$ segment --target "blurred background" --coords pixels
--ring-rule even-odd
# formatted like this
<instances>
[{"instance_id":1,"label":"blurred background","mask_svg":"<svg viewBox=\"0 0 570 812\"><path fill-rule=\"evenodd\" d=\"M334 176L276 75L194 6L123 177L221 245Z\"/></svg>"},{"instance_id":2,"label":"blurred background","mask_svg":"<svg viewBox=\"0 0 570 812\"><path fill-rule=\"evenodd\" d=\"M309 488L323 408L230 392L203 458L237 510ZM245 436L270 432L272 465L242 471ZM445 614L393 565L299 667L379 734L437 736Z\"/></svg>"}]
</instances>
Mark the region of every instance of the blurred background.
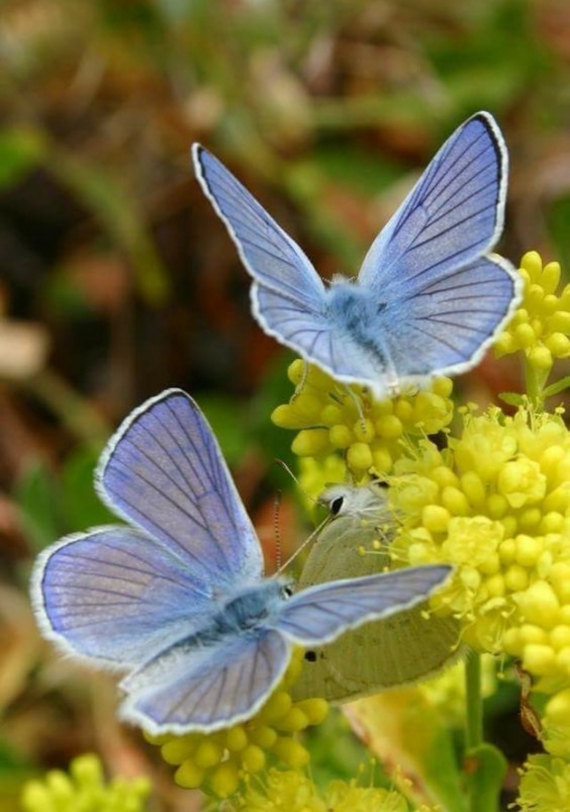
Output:
<instances>
[{"instance_id":1,"label":"blurred background","mask_svg":"<svg viewBox=\"0 0 570 812\"><path fill-rule=\"evenodd\" d=\"M59 659L38 639L27 597L27 575L36 552L62 535L110 520L92 492L92 469L106 437L131 408L167 386L181 386L197 398L212 421L248 505L273 554L274 492L287 481L273 458L290 459L290 437L269 425L269 413L291 393L284 371L291 356L259 330L249 311L249 280L226 233L193 177L188 148L197 139L217 154L305 250L322 274L355 274L369 244L446 137L471 113L483 108L496 115L510 149L511 169L506 228L500 251L516 263L525 250L536 249L568 268L570 257L570 5L564 0L490 0L473 4L443 0L75 0L1 0L0 13L0 807L14 810L21 781L42 768L64 764L77 753L94 748L123 773L146 769L151 755L114 722L114 688ZM516 385L516 369L487 360L465 383L483 400ZM292 548L305 531L285 497L278 517L285 549ZM179 808L167 773L159 781L164 803Z\"/></svg>"}]
</instances>

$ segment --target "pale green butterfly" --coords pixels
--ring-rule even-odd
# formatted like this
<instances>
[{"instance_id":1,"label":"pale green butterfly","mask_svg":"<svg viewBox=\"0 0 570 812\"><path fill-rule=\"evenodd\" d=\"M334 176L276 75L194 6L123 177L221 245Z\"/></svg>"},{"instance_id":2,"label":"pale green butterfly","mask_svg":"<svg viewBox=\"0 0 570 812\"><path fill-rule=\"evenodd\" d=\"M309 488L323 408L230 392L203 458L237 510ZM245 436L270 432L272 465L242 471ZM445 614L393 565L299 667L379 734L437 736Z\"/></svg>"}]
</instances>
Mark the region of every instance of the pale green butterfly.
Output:
<instances>
[{"instance_id":1,"label":"pale green butterfly","mask_svg":"<svg viewBox=\"0 0 570 812\"><path fill-rule=\"evenodd\" d=\"M459 655L459 624L455 619L438 617L426 612L428 604L424 603L383 620L372 622L344 634L332 644L306 651L301 675L293 690L295 700L317 696L333 701L346 701L427 678L453 662ZM390 563L388 546L394 534L396 522L388 503L386 488L375 482L363 487L337 485L326 489L318 500L329 508L331 520L319 535L307 558L298 583L298 589L333 580L357 577L383 571Z\"/></svg>"}]
</instances>

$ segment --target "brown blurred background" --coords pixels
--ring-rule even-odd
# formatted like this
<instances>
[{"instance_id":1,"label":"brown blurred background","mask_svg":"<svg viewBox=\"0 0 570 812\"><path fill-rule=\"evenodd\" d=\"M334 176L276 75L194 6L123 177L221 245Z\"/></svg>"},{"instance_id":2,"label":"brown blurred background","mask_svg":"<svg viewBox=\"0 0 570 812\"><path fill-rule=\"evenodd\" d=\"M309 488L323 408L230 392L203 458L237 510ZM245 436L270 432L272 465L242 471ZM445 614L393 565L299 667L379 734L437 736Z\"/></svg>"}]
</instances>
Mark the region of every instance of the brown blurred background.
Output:
<instances>
[{"instance_id":1,"label":"brown blurred background","mask_svg":"<svg viewBox=\"0 0 570 812\"><path fill-rule=\"evenodd\" d=\"M480 108L494 113L503 129L511 157L507 226L500 250L516 263L525 250L536 249L568 266L570 258L570 7L565 0L487 0L475 4L444 0L96 0L3 0L0 6L0 714L0 798L14 798L21 780L41 765L59 764L86 748L105 750L109 760L143 758L112 722L112 697L94 712L92 685L70 675L38 640L29 611L26 582L32 555L60 535L109 520L92 493L92 467L109 431L136 403L168 386L181 386L197 397L211 419L258 525L272 526L274 489L283 481L272 459L287 456L290 439L269 425L270 410L288 396L285 350L260 332L249 311L249 280L225 231L193 177L188 148L197 139L214 151L243 181L308 254L324 277L336 271L355 274L370 242L442 142L461 121ZM516 369L488 361L470 376L470 386L484 398L516 384ZM301 530L285 500L280 524L291 545Z\"/></svg>"}]
</instances>

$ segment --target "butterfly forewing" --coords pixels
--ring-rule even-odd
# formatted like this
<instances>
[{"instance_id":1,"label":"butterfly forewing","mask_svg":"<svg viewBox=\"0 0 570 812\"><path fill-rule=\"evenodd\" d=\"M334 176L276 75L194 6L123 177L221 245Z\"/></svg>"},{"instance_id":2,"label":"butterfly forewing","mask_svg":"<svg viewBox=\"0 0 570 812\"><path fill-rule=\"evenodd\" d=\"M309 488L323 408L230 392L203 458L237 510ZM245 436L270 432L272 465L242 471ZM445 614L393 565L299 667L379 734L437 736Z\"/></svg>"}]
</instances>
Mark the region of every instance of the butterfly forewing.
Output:
<instances>
[{"instance_id":1,"label":"butterfly forewing","mask_svg":"<svg viewBox=\"0 0 570 812\"><path fill-rule=\"evenodd\" d=\"M196 143L193 147L194 164L197 176L206 194L224 223L236 245L247 270L261 284L280 293L303 309L308 308L317 315L322 308L324 290L322 281L304 253L232 174L210 153Z\"/></svg>"},{"instance_id":2,"label":"butterfly forewing","mask_svg":"<svg viewBox=\"0 0 570 812\"><path fill-rule=\"evenodd\" d=\"M246 578L258 578L263 570L260 546L212 432L193 400L183 391L172 389L146 403L126 420L110 443L99 468L98 477L101 494L112 508L150 534L180 559L183 565L191 567L195 577L211 581L217 587Z\"/></svg>"},{"instance_id":3,"label":"butterfly forewing","mask_svg":"<svg viewBox=\"0 0 570 812\"><path fill-rule=\"evenodd\" d=\"M371 246L359 274L359 282L381 293L385 299L399 299L471 262L493 247L502 230L507 179L507 153L501 133L489 113L479 113L460 126L438 152L410 194Z\"/></svg>"},{"instance_id":4,"label":"butterfly forewing","mask_svg":"<svg viewBox=\"0 0 570 812\"><path fill-rule=\"evenodd\" d=\"M129 528L105 527L64 539L41 555L36 564L32 589L34 606L44 632L62 647L78 655L105 661L117 665L136 665L192 631L211 610L211 587L180 562L168 549L138 531Z\"/></svg>"},{"instance_id":5,"label":"butterfly forewing","mask_svg":"<svg viewBox=\"0 0 570 812\"><path fill-rule=\"evenodd\" d=\"M309 588L295 594L284 607L276 624L276 628L288 637L301 645L310 645L332 641L343 632L361 625L368 621L389 616L414 605L425 599L449 577L452 568L443 564L423 567L413 567L393 572L377 574L362 578L341 580Z\"/></svg>"}]
</instances>

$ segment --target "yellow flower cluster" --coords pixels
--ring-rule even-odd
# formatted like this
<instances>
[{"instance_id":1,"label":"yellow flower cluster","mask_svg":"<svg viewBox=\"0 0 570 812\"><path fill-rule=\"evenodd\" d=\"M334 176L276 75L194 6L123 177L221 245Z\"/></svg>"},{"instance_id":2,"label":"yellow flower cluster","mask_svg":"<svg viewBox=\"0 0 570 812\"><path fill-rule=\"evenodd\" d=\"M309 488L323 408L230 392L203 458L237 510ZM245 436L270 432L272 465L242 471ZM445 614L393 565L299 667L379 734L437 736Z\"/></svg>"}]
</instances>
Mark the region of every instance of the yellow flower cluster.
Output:
<instances>
[{"instance_id":1,"label":"yellow flower cluster","mask_svg":"<svg viewBox=\"0 0 570 812\"><path fill-rule=\"evenodd\" d=\"M340 453L353 480L358 483L367 479L371 473L382 476L390 472L394 461L402 452L402 437L407 434L419 435L436 433L449 425L453 415L453 404L450 398L453 383L447 378L434 379L430 388L417 393L380 401L375 400L364 386L339 384L317 367L296 359L288 369L289 380L298 388L289 403L278 406L273 412L271 418L275 424L283 428L299 430L292 444L292 451L299 457L324 460Z\"/></svg>"},{"instance_id":2,"label":"yellow flower cluster","mask_svg":"<svg viewBox=\"0 0 570 812\"><path fill-rule=\"evenodd\" d=\"M75 759L71 762L69 775L59 770L49 771L43 780L30 780L24 787L21 804L24 812L143 812L144 803L150 792L150 782L145 776L130 781L120 778L114 778L109 783L105 781L101 764L97 756L89 753Z\"/></svg>"},{"instance_id":3,"label":"yellow flower cluster","mask_svg":"<svg viewBox=\"0 0 570 812\"><path fill-rule=\"evenodd\" d=\"M161 747L161 754L167 763L178 766L174 780L181 786L188 788L200 788L219 797L227 797L236 792L240 783L245 777L263 770L271 759L277 759L290 767L296 768L304 766L309 760L309 753L296 738L296 734L310 726L320 724L328 714L328 702L317 698L294 702L289 690L298 677L302 667L302 651L298 650L294 654L284 678L257 714L246 722L209 734L192 733L182 736L167 734L160 736L147 736L148 740Z\"/></svg>"},{"instance_id":4,"label":"yellow flower cluster","mask_svg":"<svg viewBox=\"0 0 570 812\"><path fill-rule=\"evenodd\" d=\"M437 593L438 610L465 619L465 640L478 650L503 651L523 659L523 667L535 676L570 676L570 435L559 415L535 414L521 407L514 417L506 417L494 407L481 416L466 415L463 434L443 453L427 440L420 444L417 460L400 460L396 466L393 493L395 505L406 517L405 528L397 541L398 553L413 565L437 561L455 564L457 574L451 586Z\"/></svg>"},{"instance_id":5,"label":"yellow flower cluster","mask_svg":"<svg viewBox=\"0 0 570 812\"><path fill-rule=\"evenodd\" d=\"M373 787L360 787L355 782L333 781L323 793L319 792L311 779L300 770L279 771L270 769L264 783L249 784L237 806L240 811L247 812L410 812L410 808L405 797L399 791ZM426 807L419 812L431 812Z\"/></svg>"},{"instance_id":6,"label":"yellow flower cluster","mask_svg":"<svg viewBox=\"0 0 570 812\"><path fill-rule=\"evenodd\" d=\"M556 262L550 262L543 267L540 255L534 250L522 256L520 272L524 281L524 292L523 301L506 329L498 338L494 346L498 357L519 351L523 351L529 364L538 371L548 373L556 358L570 357L570 285L566 285L560 294L556 294L560 279L560 265Z\"/></svg>"},{"instance_id":7,"label":"yellow flower cluster","mask_svg":"<svg viewBox=\"0 0 570 812\"><path fill-rule=\"evenodd\" d=\"M521 778L517 802L521 812L567 812L570 808L570 765L562 759L543 754L531 755L521 771Z\"/></svg>"}]
</instances>

